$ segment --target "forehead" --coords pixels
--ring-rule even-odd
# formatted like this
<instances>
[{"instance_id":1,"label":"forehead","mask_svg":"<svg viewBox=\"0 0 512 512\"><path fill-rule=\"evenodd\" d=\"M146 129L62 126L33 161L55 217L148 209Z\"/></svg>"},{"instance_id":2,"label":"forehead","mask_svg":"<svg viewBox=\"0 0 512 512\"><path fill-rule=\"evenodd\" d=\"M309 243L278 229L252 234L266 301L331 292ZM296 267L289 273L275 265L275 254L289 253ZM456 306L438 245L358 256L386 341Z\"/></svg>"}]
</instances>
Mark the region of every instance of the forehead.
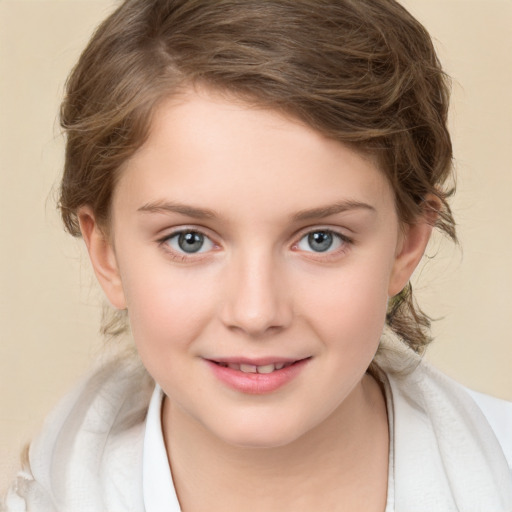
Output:
<instances>
[{"instance_id":1,"label":"forehead","mask_svg":"<svg viewBox=\"0 0 512 512\"><path fill-rule=\"evenodd\" d=\"M297 120L277 112L247 104L241 100L205 90L189 90L164 102L156 110L147 141L125 165L114 195L114 204L131 202L131 208L159 200L171 200L190 202L215 209L226 208L230 205L241 210L254 209L256 205L272 205L275 210L299 210L341 200L356 201L388 206L392 194L386 179L373 159L325 136Z\"/></svg>"}]
</instances>

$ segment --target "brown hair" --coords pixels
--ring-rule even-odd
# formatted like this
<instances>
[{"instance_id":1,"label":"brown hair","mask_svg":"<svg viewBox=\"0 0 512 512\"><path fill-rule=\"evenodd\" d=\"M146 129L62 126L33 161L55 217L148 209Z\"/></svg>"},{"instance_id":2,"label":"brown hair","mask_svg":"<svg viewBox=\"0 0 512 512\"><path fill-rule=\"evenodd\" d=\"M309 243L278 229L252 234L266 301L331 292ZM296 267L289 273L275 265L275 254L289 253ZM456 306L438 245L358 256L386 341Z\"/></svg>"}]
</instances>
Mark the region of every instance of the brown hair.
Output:
<instances>
[{"instance_id":1,"label":"brown hair","mask_svg":"<svg viewBox=\"0 0 512 512\"><path fill-rule=\"evenodd\" d=\"M66 156L60 203L64 224L73 235L80 236L77 214L79 206L89 205L107 230L111 197L121 165L142 145L148 134L152 114L160 101L182 87L198 84L228 92L254 103L292 115L330 137L376 156L394 190L399 217L405 223L413 223L425 209L434 207L423 200L430 194L438 198L436 225L455 241L455 225L446 199L452 193L444 188L451 171L452 147L446 125L450 84L442 70L428 33L406 10L393 0L126 0L98 29L69 77L66 96L61 109L61 123L67 134ZM387 323L417 352L429 342L429 319L414 303L410 285L390 302Z\"/></svg>"}]
</instances>

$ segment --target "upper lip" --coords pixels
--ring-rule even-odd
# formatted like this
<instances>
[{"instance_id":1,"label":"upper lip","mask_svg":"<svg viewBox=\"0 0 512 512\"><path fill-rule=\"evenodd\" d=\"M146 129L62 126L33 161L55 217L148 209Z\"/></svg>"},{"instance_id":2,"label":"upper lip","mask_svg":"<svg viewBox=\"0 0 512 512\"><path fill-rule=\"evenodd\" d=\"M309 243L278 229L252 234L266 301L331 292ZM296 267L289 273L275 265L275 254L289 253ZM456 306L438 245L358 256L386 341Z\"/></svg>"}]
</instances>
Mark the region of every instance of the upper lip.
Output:
<instances>
[{"instance_id":1,"label":"upper lip","mask_svg":"<svg viewBox=\"0 0 512 512\"><path fill-rule=\"evenodd\" d=\"M300 357L296 358L284 357L260 357L256 358L240 357L214 357L210 358L204 358L210 361L217 363L232 364L243 364L257 366L264 366L272 364L288 364L297 362L304 359L308 359L308 357Z\"/></svg>"}]
</instances>

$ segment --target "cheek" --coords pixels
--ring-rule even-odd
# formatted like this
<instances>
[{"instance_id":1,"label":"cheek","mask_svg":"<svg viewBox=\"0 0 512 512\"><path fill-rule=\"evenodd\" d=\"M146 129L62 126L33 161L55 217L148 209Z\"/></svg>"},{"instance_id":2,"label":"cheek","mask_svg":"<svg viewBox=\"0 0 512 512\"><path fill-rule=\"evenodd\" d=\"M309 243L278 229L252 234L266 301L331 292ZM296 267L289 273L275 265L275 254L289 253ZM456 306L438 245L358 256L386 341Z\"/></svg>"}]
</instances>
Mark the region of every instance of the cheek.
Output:
<instances>
[{"instance_id":1,"label":"cheek","mask_svg":"<svg viewBox=\"0 0 512 512\"><path fill-rule=\"evenodd\" d=\"M311 318L316 330L322 332L322 338L332 340L338 343L345 343L349 349L360 350L362 344L369 347L377 346L385 321L388 297L387 292L391 265L383 265L373 261L367 263L348 266L344 268L336 269L316 280L313 287L301 288L300 295L308 298L303 301L304 312Z\"/></svg>"},{"instance_id":2,"label":"cheek","mask_svg":"<svg viewBox=\"0 0 512 512\"><path fill-rule=\"evenodd\" d=\"M130 323L134 339L142 359L157 358L166 353L185 349L210 320L214 299L211 291L214 287L206 285L206 276L201 277L183 270L177 271L165 261L156 265L137 264L126 269L123 285L127 303Z\"/></svg>"}]
</instances>

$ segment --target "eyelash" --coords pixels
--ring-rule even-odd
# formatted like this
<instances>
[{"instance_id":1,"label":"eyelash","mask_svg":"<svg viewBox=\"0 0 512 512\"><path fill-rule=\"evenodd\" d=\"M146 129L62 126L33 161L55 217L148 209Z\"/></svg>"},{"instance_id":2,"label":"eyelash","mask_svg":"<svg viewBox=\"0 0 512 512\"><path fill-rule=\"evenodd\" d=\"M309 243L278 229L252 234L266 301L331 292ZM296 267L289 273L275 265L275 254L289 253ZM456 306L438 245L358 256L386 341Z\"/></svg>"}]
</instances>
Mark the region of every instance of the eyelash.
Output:
<instances>
[{"instance_id":1,"label":"eyelash","mask_svg":"<svg viewBox=\"0 0 512 512\"><path fill-rule=\"evenodd\" d=\"M187 262L193 260L197 261L208 256L215 248L220 246L212 238L212 237L199 228L191 227L185 227L177 230L157 240L158 244L173 260L181 262ZM306 253L308 258L325 261L336 258L344 254L354 242L351 238L337 231L327 228L316 228L309 229L300 233L298 240L292 244L291 250ZM199 235L212 244L211 248L204 251L192 252L188 253L185 251L181 252L175 248L171 247L169 242L173 239L186 234L190 234ZM341 245L333 250L329 247L323 251L306 250L299 247L299 244L308 237L320 233L330 235Z\"/></svg>"},{"instance_id":2,"label":"eyelash","mask_svg":"<svg viewBox=\"0 0 512 512\"><path fill-rule=\"evenodd\" d=\"M157 240L159 245L173 260L181 262L187 262L193 259L196 261L208 256L208 254L215 248L220 246L212 239L212 237L200 229L194 227L181 228ZM212 248L206 251L192 252L188 253L185 251L181 252L171 246L169 242L173 239L185 234L192 234L201 236L212 244Z\"/></svg>"},{"instance_id":3,"label":"eyelash","mask_svg":"<svg viewBox=\"0 0 512 512\"><path fill-rule=\"evenodd\" d=\"M354 243L354 240L346 235L332 229L320 227L306 230L302 232L297 242L294 243L291 248L295 251L300 251L306 254L308 258L324 261L327 261L335 259L345 254ZM338 242L339 247L332 249L330 247L323 251L305 250L300 248L299 244L308 237L319 233L326 234L331 236Z\"/></svg>"}]
</instances>

